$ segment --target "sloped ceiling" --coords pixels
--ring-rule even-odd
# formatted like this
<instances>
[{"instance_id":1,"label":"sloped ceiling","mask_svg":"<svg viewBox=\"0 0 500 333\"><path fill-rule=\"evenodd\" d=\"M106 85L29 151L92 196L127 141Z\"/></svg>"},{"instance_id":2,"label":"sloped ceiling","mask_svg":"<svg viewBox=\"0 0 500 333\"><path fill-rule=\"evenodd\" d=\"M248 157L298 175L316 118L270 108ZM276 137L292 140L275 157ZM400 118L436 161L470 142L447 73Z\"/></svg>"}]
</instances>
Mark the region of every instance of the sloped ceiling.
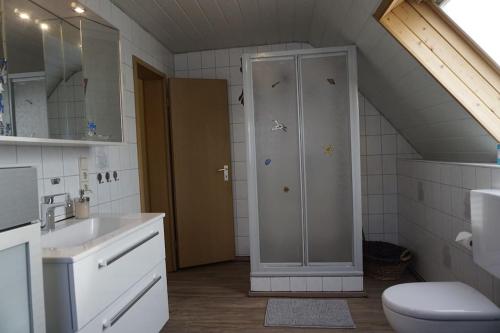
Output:
<instances>
[{"instance_id":1,"label":"sloped ceiling","mask_svg":"<svg viewBox=\"0 0 500 333\"><path fill-rule=\"evenodd\" d=\"M364 94L408 140L425 159L470 162L493 162L496 158L495 141L413 57L371 16L381 0L143 0L112 0L112 2L152 34L169 49L176 53L213 49L292 42L308 42L317 47L351 44L358 45L359 88Z\"/></svg>"}]
</instances>

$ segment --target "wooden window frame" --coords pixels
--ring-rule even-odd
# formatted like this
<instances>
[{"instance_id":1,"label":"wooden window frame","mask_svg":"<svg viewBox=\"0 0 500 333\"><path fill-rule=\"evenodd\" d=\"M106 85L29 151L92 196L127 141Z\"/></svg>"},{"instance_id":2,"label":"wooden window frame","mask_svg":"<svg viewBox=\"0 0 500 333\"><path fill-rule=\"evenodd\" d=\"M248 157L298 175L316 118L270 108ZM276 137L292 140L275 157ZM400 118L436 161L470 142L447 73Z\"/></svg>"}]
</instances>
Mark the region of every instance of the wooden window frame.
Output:
<instances>
[{"instance_id":1,"label":"wooden window frame","mask_svg":"<svg viewBox=\"0 0 500 333\"><path fill-rule=\"evenodd\" d=\"M440 9L432 1L404 0L384 0L375 13L375 17L393 37L415 57L427 70L495 139L500 142L500 72L498 66Z\"/></svg>"}]
</instances>

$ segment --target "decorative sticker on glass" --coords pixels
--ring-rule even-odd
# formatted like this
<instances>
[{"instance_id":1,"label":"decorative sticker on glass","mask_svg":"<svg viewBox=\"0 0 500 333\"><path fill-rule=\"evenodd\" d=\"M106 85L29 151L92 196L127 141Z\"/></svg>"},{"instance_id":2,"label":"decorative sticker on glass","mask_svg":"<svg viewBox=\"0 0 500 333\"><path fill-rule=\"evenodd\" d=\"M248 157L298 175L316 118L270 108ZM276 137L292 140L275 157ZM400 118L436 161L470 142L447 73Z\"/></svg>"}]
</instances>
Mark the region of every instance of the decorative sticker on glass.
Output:
<instances>
[{"instance_id":1,"label":"decorative sticker on glass","mask_svg":"<svg viewBox=\"0 0 500 333\"><path fill-rule=\"evenodd\" d=\"M325 156L332 156L334 151L334 148L332 144L327 145L323 146L323 152Z\"/></svg>"},{"instance_id":2,"label":"decorative sticker on glass","mask_svg":"<svg viewBox=\"0 0 500 333\"><path fill-rule=\"evenodd\" d=\"M277 131L280 130L286 132L287 132L287 126L284 125L284 123L282 123L277 120L273 120L274 124L275 124L272 128L271 130L273 131Z\"/></svg>"}]
</instances>

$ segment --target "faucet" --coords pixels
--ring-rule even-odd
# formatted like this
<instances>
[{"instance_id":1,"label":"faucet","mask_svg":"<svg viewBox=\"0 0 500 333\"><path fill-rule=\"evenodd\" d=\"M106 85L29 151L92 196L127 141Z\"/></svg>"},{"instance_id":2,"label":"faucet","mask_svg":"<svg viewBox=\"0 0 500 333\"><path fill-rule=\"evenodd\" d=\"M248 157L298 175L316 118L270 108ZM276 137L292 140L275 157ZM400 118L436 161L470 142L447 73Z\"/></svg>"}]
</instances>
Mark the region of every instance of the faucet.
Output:
<instances>
[{"instance_id":1,"label":"faucet","mask_svg":"<svg viewBox=\"0 0 500 333\"><path fill-rule=\"evenodd\" d=\"M65 207L65 213L64 218L67 218L73 216L73 204L70 198L69 193L61 193L57 194L49 195L42 197L43 202L41 205L41 228L43 229L54 230L56 221L55 216L55 209L59 207ZM65 196L65 200L61 202L54 202L56 197L60 196Z\"/></svg>"}]
</instances>

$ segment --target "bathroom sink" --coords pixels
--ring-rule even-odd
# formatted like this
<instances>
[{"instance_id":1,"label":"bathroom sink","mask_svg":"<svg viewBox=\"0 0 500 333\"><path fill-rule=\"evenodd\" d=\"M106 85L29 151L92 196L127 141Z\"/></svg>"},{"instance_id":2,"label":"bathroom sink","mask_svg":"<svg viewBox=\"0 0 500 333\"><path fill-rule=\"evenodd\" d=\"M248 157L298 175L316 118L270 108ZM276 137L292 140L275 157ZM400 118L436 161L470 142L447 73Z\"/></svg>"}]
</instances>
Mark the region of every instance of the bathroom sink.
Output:
<instances>
[{"instance_id":1,"label":"bathroom sink","mask_svg":"<svg viewBox=\"0 0 500 333\"><path fill-rule=\"evenodd\" d=\"M90 241L110 233L131 222L130 221L119 217L95 217L83 220L72 219L65 222L55 230L42 234L42 248L67 248L82 245Z\"/></svg>"},{"instance_id":2,"label":"bathroom sink","mask_svg":"<svg viewBox=\"0 0 500 333\"><path fill-rule=\"evenodd\" d=\"M78 260L94 251L106 246L110 241L128 234L152 220L164 215L165 214L147 213L145 214L111 215L101 215L82 220L76 219L71 219L61 222L57 222L54 230L47 231L43 231L41 243L43 250L43 258L44 262L50 261L66 261L73 262Z\"/></svg>"}]
</instances>

